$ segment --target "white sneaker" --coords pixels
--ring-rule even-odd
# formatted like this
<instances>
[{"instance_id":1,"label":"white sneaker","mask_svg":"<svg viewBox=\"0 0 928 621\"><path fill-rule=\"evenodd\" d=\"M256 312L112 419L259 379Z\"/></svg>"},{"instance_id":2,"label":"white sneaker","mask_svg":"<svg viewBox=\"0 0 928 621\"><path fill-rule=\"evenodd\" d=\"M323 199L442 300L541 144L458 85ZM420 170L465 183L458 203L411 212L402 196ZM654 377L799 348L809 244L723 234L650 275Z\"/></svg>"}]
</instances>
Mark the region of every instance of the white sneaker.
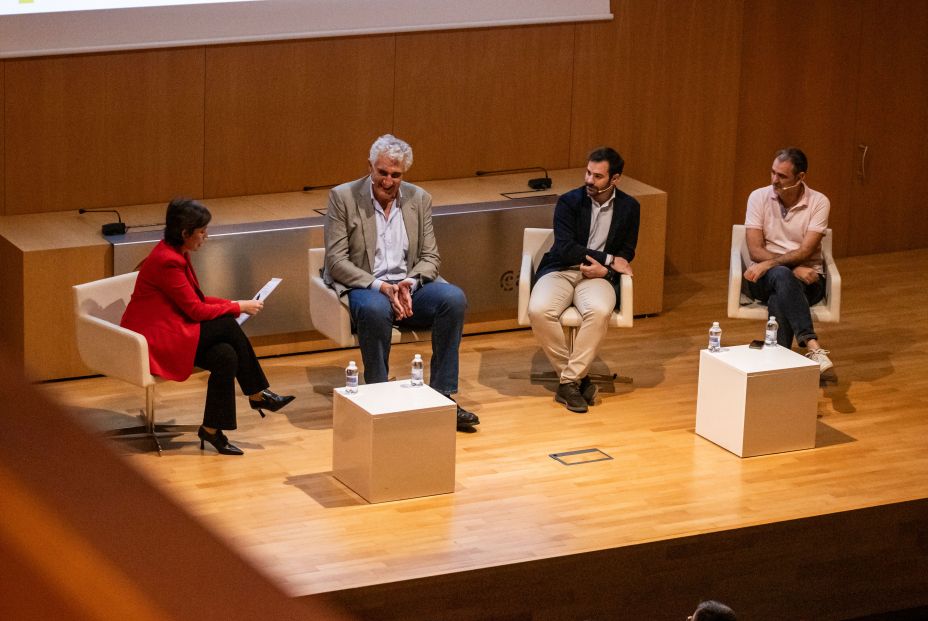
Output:
<instances>
[{"instance_id":1,"label":"white sneaker","mask_svg":"<svg viewBox=\"0 0 928 621\"><path fill-rule=\"evenodd\" d=\"M834 365L827 355L831 351L820 348L816 349L810 349L805 356L811 360L818 363L820 367L820 374L823 374L834 367Z\"/></svg>"}]
</instances>

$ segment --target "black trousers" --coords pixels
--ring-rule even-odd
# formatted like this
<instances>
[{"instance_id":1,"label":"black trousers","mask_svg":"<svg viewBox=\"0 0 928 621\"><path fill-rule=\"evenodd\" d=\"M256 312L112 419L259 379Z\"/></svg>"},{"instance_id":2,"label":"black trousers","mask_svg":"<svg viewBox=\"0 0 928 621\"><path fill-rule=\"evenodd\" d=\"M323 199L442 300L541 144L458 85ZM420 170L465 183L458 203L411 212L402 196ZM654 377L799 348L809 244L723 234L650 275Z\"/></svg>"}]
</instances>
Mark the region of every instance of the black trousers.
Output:
<instances>
[{"instance_id":1,"label":"black trousers","mask_svg":"<svg viewBox=\"0 0 928 621\"><path fill-rule=\"evenodd\" d=\"M195 365L210 372L203 421L203 426L226 430L236 430L235 379L245 395L254 394L268 388L269 384L248 339L234 318L229 315L200 323L200 336L195 357Z\"/></svg>"}]
</instances>

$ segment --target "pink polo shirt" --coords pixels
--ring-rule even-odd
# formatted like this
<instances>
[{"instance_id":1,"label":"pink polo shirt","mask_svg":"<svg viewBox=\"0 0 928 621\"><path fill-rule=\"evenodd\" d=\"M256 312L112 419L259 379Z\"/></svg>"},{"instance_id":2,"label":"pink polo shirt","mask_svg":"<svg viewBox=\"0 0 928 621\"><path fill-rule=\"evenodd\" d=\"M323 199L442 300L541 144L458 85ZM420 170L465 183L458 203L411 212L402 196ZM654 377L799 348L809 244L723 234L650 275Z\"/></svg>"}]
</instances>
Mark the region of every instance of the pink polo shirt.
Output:
<instances>
[{"instance_id":1,"label":"pink polo shirt","mask_svg":"<svg viewBox=\"0 0 928 621\"><path fill-rule=\"evenodd\" d=\"M810 188L803 181L804 191L798 203L788 210L784 218L781 204L772 187L768 185L752 192L748 199L745 223L745 229L760 229L764 235L766 250L776 254L781 254L798 249L806 233L810 231L824 233L827 228L830 209L830 201L825 195ZM803 265L816 269L819 273L823 273L821 247Z\"/></svg>"}]
</instances>

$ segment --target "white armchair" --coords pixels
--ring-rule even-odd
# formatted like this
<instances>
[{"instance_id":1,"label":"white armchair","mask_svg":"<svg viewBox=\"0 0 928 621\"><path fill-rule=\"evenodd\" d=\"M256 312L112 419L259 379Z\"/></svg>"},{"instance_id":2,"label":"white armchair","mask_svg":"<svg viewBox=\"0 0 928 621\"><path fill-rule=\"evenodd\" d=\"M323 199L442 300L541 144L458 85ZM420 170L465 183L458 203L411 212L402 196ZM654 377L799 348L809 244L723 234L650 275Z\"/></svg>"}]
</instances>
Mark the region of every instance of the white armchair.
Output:
<instances>
[{"instance_id":1,"label":"white armchair","mask_svg":"<svg viewBox=\"0 0 928 621\"><path fill-rule=\"evenodd\" d=\"M768 319L768 309L765 305L751 297L743 274L750 262L745 235L745 226L735 223L732 230L728 290L727 313L729 318ZM832 230L827 228L822 241L822 250L826 289L824 299L811 307L813 319L818 322L838 322L840 318L841 294L841 277L834 260L832 252Z\"/></svg>"},{"instance_id":2,"label":"white armchair","mask_svg":"<svg viewBox=\"0 0 928 621\"><path fill-rule=\"evenodd\" d=\"M340 299L336 292L322 280L322 271L324 267L325 248L312 248L308 250L309 272L309 308L313 328L342 348L355 347L359 344L352 330L350 313L347 305L347 299ZM422 329L414 330L393 326L391 340L392 344L420 341L430 339L431 331Z\"/></svg>"},{"instance_id":3,"label":"white armchair","mask_svg":"<svg viewBox=\"0 0 928 621\"><path fill-rule=\"evenodd\" d=\"M95 372L120 379L126 382L145 389L146 403L141 416L143 425L116 430L107 434L119 436L151 436L160 456L162 448L157 437L198 430L198 425L156 424L155 419L155 384L164 380L150 374L148 347L147 342L143 336L119 325L134 288L138 272L133 272L72 287L76 320L76 332L78 349L83 362Z\"/></svg>"},{"instance_id":4,"label":"white armchair","mask_svg":"<svg viewBox=\"0 0 928 621\"><path fill-rule=\"evenodd\" d=\"M518 323L522 326L530 326L528 311L532 280L543 255L552 247L554 236L553 230L545 228L525 228L523 238L523 251L518 288ZM609 328L633 326L633 278L622 273L620 283L620 304L618 309L613 312L609 322ZM567 349L572 349L575 336L582 320L580 313L574 306L570 306L561 315L559 319L562 326L568 330ZM547 375L533 376L533 379L557 379ZM605 379L590 377L595 381ZM615 379L611 375L608 380Z\"/></svg>"}]
</instances>

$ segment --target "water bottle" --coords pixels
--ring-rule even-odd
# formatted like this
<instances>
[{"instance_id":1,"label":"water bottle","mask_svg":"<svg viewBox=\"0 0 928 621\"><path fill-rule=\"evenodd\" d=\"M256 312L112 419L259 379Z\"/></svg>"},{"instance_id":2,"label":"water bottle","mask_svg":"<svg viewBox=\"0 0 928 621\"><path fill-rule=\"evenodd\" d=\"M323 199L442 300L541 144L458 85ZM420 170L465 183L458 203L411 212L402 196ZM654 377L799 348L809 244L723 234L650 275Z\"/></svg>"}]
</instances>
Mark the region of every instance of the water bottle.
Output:
<instances>
[{"instance_id":1,"label":"water bottle","mask_svg":"<svg viewBox=\"0 0 928 621\"><path fill-rule=\"evenodd\" d=\"M424 370L423 361L420 354L415 354L411 364L411 379L410 384L413 386L423 386Z\"/></svg>"},{"instance_id":2,"label":"water bottle","mask_svg":"<svg viewBox=\"0 0 928 621\"><path fill-rule=\"evenodd\" d=\"M358 385L359 373L355 361L350 361L345 371L346 381L345 388L345 392L351 394L358 392Z\"/></svg>"},{"instance_id":3,"label":"water bottle","mask_svg":"<svg viewBox=\"0 0 928 621\"><path fill-rule=\"evenodd\" d=\"M778 324L776 320L775 316L770 316L765 328L765 346L770 347L776 347L777 345Z\"/></svg>"},{"instance_id":4,"label":"water bottle","mask_svg":"<svg viewBox=\"0 0 928 621\"><path fill-rule=\"evenodd\" d=\"M722 330L720 327L718 322L713 322L713 323L709 331L708 350L712 352L717 352L721 351L721 338Z\"/></svg>"}]
</instances>

